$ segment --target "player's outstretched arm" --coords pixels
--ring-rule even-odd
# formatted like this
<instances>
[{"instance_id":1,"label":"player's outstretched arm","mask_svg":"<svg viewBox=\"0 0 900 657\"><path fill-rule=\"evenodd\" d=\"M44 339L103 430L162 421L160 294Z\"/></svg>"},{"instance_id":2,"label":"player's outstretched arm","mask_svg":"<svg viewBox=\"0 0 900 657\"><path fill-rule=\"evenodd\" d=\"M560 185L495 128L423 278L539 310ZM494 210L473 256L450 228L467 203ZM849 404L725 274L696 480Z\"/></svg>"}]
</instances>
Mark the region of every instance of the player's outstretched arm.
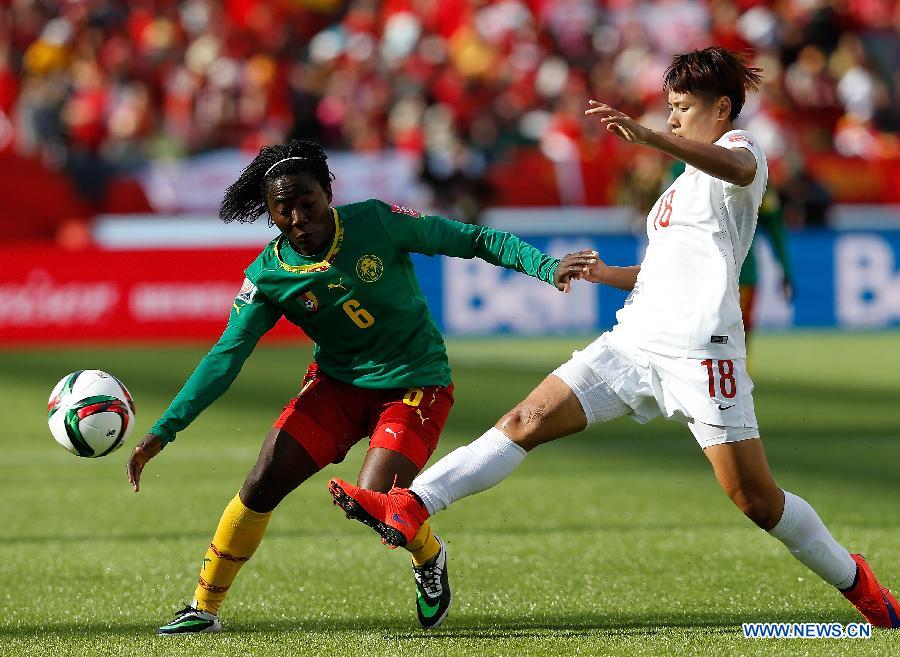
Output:
<instances>
[{"instance_id":1,"label":"player's outstretched arm","mask_svg":"<svg viewBox=\"0 0 900 657\"><path fill-rule=\"evenodd\" d=\"M741 186L749 185L754 179L756 172L756 159L750 151L744 148L729 149L713 144L654 131L642 125L630 117L606 104L593 100L589 100L591 107L584 112L588 116L598 116L606 129L625 141L654 148L678 159L716 178Z\"/></svg>"},{"instance_id":2,"label":"player's outstretched arm","mask_svg":"<svg viewBox=\"0 0 900 657\"><path fill-rule=\"evenodd\" d=\"M630 291L634 288L641 265L624 267L610 266L603 261L596 252L591 252L594 257L592 263L584 267L579 275L572 278L582 278L590 282L605 284L626 291Z\"/></svg>"},{"instance_id":3,"label":"player's outstretched arm","mask_svg":"<svg viewBox=\"0 0 900 657\"><path fill-rule=\"evenodd\" d=\"M255 287L251 285L254 294L244 294L247 288L243 287L232 308L227 327L217 342L200 362L159 420L151 427L150 431L134 449L126 467L129 481L134 491L138 493L141 471L148 461L154 457L184 429L229 388L262 335L272 328L281 316L281 311L257 293Z\"/></svg>"},{"instance_id":4,"label":"player's outstretched arm","mask_svg":"<svg viewBox=\"0 0 900 657\"><path fill-rule=\"evenodd\" d=\"M133 488L134 492L138 492L140 488L140 479L142 471L147 462L158 454L163 449L163 442L161 438L149 432L134 448L128 462L126 467L129 481Z\"/></svg>"},{"instance_id":5,"label":"player's outstretched arm","mask_svg":"<svg viewBox=\"0 0 900 657\"><path fill-rule=\"evenodd\" d=\"M478 225L465 224L437 216L425 215L411 210L389 206L383 202L375 201L382 225L389 236L402 250L431 256L439 254L459 258L479 258L491 264L518 271L539 279L563 291L567 291L569 281L578 270L585 265L590 257L588 251L570 254L570 261L558 272L561 261L544 253L512 233ZM577 262L579 258L585 262Z\"/></svg>"}]
</instances>

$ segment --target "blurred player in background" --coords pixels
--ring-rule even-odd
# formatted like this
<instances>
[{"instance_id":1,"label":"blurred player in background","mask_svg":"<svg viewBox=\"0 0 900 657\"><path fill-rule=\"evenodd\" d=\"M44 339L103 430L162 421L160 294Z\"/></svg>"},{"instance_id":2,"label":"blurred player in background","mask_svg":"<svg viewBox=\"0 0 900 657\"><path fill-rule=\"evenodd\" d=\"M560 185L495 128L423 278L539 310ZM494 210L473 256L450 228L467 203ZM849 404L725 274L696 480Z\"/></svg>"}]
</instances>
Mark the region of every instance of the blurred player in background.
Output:
<instances>
[{"instance_id":1,"label":"blurred player in background","mask_svg":"<svg viewBox=\"0 0 900 657\"><path fill-rule=\"evenodd\" d=\"M769 239L773 253L781 269L781 288L785 301L791 303L794 294L792 269L788 243L789 238L782 219L781 204L777 192L769 188L764 195L759 209L757 227L762 229ZM739 292L740 306L744 324L745 340L748 353L748 370L750 362L749 354L751 335L755 328L754 314L759 276L759 267L755 253L757 239L754 240L741 268L739 279Z\"/></svg>"},{"instance_id":2,"label":"blurred player in background","mask_svg":"<svg viewBox=\"0 0 900 657\"><path fill-rule=\"evenodd\" d=\"M583 269L584 279L632 292L617 316L617 324L544 379L530 395L473 443L455 450L417 477L410 488L394 488L387 494L363 490L334 478L329 486L336 503L351 516L375 528L386 542L399 547L413 539L421 523L456 500L496 485L510 474L534 447L584 429L586 425L628 415L643 423L660 416L686 424L705 453L723 490L746 516L785 545L792 555L841 592L873 626L900 627L900 607L888 590L879 584L865 559L838 544L808 502L776 486L760 440L746 361L745 338L739 302L738 275L751 244L768 177L766 157L750 132L732 129L749 89L755 90L762 77L742 56L722 48L709 48L677 56L665 74L664 88L668 94L670 134L653 131L609 106L592 100L586 115L597 117L608 130L625 141L654 148L686 163L687 168L658 199L647 217L648 248L640 266L609 267L600 259Z\"/></svg>"},{"instance_id":3,"label":"blurred player in background","mask_svg":"<svg viewBox=\"0 0 900 657\"><path fill-rule=\"evenodd\" d=\"M453 401L453 387L444 344L416 279L409 253L440 254L466 258L479 257L491 263L520 271L567 291L569 278L590 262L590 252L575 253L557 261L511 234L464 224L371 200L332 208L332 175L321 146L304 140L263 148L225 193L219 216L225 221L253 222L265 212L281 232L248 268L224 333L144 439L135 447L127 465L128 477L137 493L143 467L228 388L259 340L282 316L302 328L315 343L314 358L295 397L289 401L264 440L257 461L237 495L227 505L204 558L193 601L157 632L161 635L220 631L219 608L241 566L251 557L261 541L274 508L289 492L328 464L340 462L352 446L368 435L370 444L358 478L359 486L386 492L394 482L407 486L422 468L436 446ZM441 542L426 524L406 546L412 554L420 623L433 628L445 618L451 599Z\"/></svg>"}]
</instances>

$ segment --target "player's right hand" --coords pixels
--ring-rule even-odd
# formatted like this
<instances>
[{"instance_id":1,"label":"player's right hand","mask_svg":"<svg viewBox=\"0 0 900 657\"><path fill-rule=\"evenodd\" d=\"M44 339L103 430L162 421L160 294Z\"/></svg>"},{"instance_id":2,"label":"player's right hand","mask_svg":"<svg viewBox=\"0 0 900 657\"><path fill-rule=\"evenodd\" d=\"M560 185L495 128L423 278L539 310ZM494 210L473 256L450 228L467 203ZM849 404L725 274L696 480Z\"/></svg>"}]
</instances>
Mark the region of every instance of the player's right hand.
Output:
<instances>
[{"instance_id":1,"label":"player's right hand","mask_svg":"<svg viewBox=\"0 0 900 657\"><path fill-rule=\"evenodd\" d=\"M134 492L138 492L140 485L140 479L142 471L147 462L159 453L163 447L163 442L160 437L149 432L134 448L126 466L129 482L131 483Z\"/></svg>"},{"instance_id":2,"label":"player's right hand","mask_svg":"<svg viewBox=\"0 0 900 657\"><path fill-rule=\"evenodd\" d=\"M653 132L630 117L606 104L595 100L589 100L590 107L584 113L588 116L598 115L606 129L625 141L637 144L646 144Z\"/></svg>"}]
</instances>

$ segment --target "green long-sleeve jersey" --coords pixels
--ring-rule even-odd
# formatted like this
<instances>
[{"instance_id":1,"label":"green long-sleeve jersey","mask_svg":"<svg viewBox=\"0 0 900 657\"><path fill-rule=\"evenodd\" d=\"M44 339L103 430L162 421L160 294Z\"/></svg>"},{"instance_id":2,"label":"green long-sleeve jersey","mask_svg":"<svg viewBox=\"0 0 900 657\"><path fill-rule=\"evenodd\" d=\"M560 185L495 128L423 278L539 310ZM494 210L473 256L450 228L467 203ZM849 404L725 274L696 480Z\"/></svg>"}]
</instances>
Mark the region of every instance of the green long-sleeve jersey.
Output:
<instances>
[{"instance_id":1,"label":"green long-sleeve jersey","mask_svg":"<svg viewBox=\"0 0 900 657\"><path fill-rule=\"evenodd\" d=\"M782 269L784 279L789 282L793 280L788 244L788 234L781 218L781 207L777 195L774 191L770 190L765 193L758 215L757 234L764 231L769 237L773 252ZM755 286L758 282L758 265L752 244L741 268L738 284Z\"/></svg>"},{"instance_id":2,"label":"green long-sleeve jersey","mask_svg":"<svg viewBox=\"0 0 900 657\"><path fill-rule=\"evenodd\" d=\"M367 201L333 208L334 238L324 251L311 258L299 254L282 235L270 242L245 272L246 278L233 304L226 329L212 350L204 357L151 432L168 443L228 388L259 340L282 316L299 327L315 342L314 357L321 370L335 379L361 387L378 389L449 385L450 371L444 343L415 276L409 253L440 254L464 258L478 257L490 263L523 272L551 284L559 261L546 255L510 233L427 215L376 200Z\"/></svg>"}]
</instances>

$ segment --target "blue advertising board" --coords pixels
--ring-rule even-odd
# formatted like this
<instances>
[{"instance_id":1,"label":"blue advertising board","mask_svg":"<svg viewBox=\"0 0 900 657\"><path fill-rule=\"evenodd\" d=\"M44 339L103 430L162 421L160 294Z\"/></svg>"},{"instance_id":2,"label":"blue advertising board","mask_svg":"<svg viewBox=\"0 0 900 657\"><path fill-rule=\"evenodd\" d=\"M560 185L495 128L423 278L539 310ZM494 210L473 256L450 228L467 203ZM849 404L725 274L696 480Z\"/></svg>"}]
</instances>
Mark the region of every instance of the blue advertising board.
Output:
<instances>
[{"instance_id":1,"label":"blue advertising board","mask_svg":"<svg viewBox=\"0 0 900 657\"><path fill-rule=\"evenodd\" d=\"M773 328L806 327L883 328L900 327L900 231L845 231L809 230L792 234L790 245L794 274L794 299L789 304L782 295L780 270L764 237L754 243L760 269L755 318L758 326ZM588 333L602 331L615 324L615 314L622 305L627 294L608 287L576 282L570 294L561 294L548 285L517 273L497 268L482 261L414 255L417 274L439 326L449 335ZM529 236L528 241L545 252L557 257L577 249L594 248L609 265L631 265L640 262L645 242L631 235L571 236Z\"/></svg>"}]
</instances>

